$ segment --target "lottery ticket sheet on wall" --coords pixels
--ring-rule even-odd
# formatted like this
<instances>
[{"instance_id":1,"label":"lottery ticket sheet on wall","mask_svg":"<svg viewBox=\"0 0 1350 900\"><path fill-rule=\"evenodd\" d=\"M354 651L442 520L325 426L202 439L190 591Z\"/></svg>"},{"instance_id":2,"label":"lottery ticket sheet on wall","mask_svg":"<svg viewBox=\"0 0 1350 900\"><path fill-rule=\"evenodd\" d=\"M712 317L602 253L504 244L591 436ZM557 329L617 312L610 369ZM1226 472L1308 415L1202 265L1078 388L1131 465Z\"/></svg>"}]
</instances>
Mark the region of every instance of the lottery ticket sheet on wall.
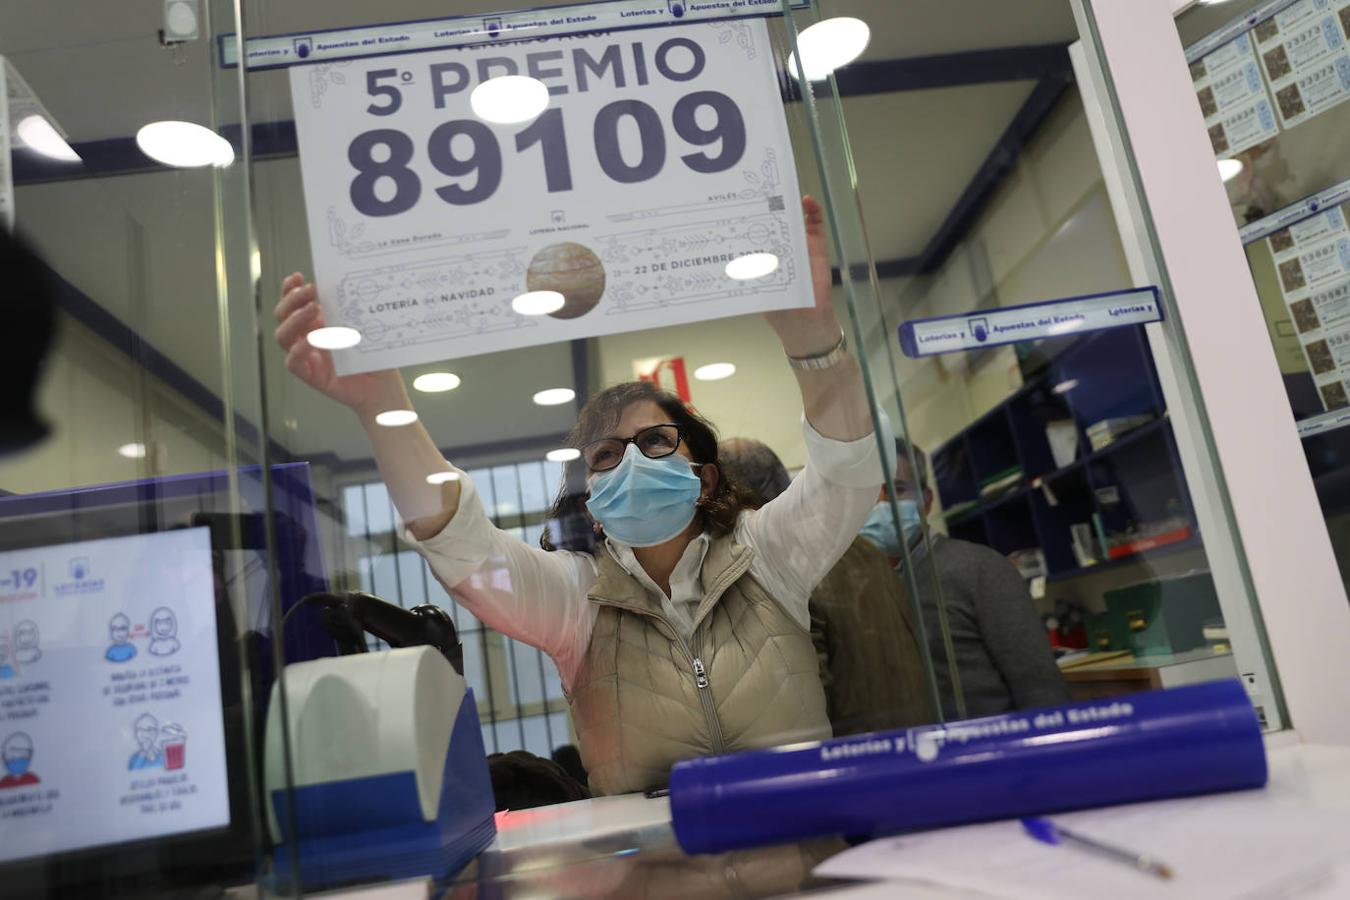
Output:
<instances>
[{"instance_id":1,"label":"lottery ticket sheet on wall","mask_svg":"<svg viewBox=\"0 0 1350 900\"><path fill-rule=\"evenodd\" d=\"M1216 157L1230 157L1271 138L1350 99L1350 0L1299 0L1271 5L1276 11L1213 50L1207 40L1187 49L1195 88Z\"/></svg>"},{"instance_id":2,"label":"lottery ticket sheet on wall","mask_svg":"<svg viewBox=\"0 0 1350 900\"><path fill-rule=\"evenodd\" d=\"M208 528L196 528L0 552L0 752L5 766L0 782L0 862L222 827L230 824L218 657L214 578Z\"/></svg>"},{"instance_id":3,"label":"lottery ticket sheet on wall","mask_svg":"<svg viewBox=\"0 0 1350 900\"><path fill-rule=\"evenodd\" d=\"M316 282L328 324L356 329L361 343L336 353L337 369L345 374L813 303L799 191L774 51L764 19L739 19L573 35L290 67L290 77ZM528 76L548 86L547 107L533 119L496 125L472 106L480 84L511 75ZM727 263L748 255L771 263L748 278L729 277ZM526 315L512 302L526 294L555 307L546 314Z\"/></svg>"},{"instance_id":4,"label":"lottery ticket sheet on wall","mask_svg":"<svg viewBox=\"0 0 1350 900\"><path fill-rule=\"evenodd\" d=\"M1346 206L1337 206L1275 232L1266 239L1274 260L1281 292L1290 312L1303 350L1325 409L1332 410L1350 405L1350 232L1347 228Z\"/></svg>"}]
</instances>

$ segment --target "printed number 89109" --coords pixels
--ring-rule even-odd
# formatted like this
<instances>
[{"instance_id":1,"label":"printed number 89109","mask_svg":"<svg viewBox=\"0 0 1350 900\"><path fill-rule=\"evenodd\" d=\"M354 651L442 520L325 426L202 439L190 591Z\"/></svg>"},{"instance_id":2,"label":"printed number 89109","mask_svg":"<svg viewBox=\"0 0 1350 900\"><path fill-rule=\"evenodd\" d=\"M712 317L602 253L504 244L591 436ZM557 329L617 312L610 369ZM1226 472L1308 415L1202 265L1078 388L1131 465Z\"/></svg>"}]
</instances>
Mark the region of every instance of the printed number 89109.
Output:
<instances>
[{"instance_id":1,"label":"printed number 89109","mask_svg":"<svg viewBox=\"0 0 1350 900\"><path fill-rule=\"evenodd\" d=\"M420 200L422 180L409 166L415 151L411 137L396 129L374 129L355 136L348 148L348 160L358 173L350 185L350 198L357 211L372 218L405 213ZM607 177L620 184L635 184L655 178L664 167L668 150L661 115L650 105L638 100L619 100L606 105L597 114L593 129L596 158ZM433 189L442 200L453 205L471 205L485 201L496 193L503 175L502 146L491 128L479 120L452 120L434 128L427 143L427 159L436 170L454 179L477 175L472 188L453 183ZM734 99L718 91L702 91L686 95L676 103L672 116L675 132L690 145L705 147L720 143L717 154L699 151L680 156L687 168L705 174L725 171L736 165L744 155L747 139L744 118ZM561 108L546 109L532 124L514 137L517 153L541 145L547 188L551 194L573 189L572 171ZM621 154L618 128L625 116L633 120L640 136L641 156L631 165ZM452 142L461 134L471 139L472 151L463 159L453 153ZM392 180L394 193L385 200L376 195L376 187L382 177ZM715 122L708 129L699 124L697 114L703 106L714 110ZM375 148L387 148L387 159L376 160Z\"/></svg>"}]
</instances>

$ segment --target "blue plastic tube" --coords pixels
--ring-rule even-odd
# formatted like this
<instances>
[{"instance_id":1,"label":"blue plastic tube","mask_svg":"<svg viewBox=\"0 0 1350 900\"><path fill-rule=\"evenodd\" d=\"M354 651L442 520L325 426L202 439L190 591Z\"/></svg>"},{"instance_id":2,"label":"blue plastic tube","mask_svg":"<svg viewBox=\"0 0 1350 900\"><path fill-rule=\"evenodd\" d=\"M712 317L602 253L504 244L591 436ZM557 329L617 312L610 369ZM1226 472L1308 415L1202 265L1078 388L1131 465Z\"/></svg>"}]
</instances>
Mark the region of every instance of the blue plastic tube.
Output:
<instances>
[{"instance_id":1,"label":"blue plastic tube","mask_svg":"<svg viewBox=\"0 0 1350 900\"><path fill-rule=\"evenodd\" d=\"M861 837L1035 814L1263 786L1268 776L1260 726L1243 686L1233 679L971 720L687 761L674 766L670 786L674 831L686 853L710 853L836 834Z\"/></svg>"}]
</instances>

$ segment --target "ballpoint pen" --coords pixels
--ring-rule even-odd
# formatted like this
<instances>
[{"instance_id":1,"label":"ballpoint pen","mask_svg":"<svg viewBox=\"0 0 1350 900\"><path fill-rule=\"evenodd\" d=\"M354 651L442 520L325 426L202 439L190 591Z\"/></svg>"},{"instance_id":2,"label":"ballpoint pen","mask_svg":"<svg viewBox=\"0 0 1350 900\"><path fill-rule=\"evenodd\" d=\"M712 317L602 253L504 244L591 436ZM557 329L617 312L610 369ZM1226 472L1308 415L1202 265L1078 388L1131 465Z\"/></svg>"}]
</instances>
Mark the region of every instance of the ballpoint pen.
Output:
<instances>
[{"instance_id":1,"label":"ballpoint pen","mask_svg":"<svg viewBox=\"0 0 1350 900\"><path fill-rule=\"evenodd\" d=\"M1164 879L1170 879L1174 876L1170 867L1148 855L1099 841L1058 825L1045 818L1026 817L1021 820L1023 827L1028 834L1037 840L1050 845L1059 845L1065 842L1070 842L1085 849L1130 865L1140 870Z\"/></svg>"}]
</instances>

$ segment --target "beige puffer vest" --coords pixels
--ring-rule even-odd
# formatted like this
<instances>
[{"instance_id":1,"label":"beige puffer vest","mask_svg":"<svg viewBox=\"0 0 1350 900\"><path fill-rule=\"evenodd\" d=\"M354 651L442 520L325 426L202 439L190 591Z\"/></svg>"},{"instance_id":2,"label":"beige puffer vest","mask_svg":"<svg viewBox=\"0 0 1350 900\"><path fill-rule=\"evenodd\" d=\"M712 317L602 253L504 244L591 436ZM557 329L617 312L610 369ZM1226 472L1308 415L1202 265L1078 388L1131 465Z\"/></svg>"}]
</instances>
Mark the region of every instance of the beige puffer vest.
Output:
<instances>
[{"instance_id":1,"label":"beige puffer vest","mask_svg":"<svg viewBox=\"0 0 1350 900\"><path fill-rule=\"evenodd\" d=\"M747 573L754 553L727 536L713 538L702 568L703 596L695 614L692 640L686 643L664 615L659 603L603 549L596 556L598 579L588 598L600 607L588 648L568 697L591 790L597 796L638 791L664 785L675 762L697 756L827 738L831 735L812 637Z\"/></svg>"}]
</instances>

